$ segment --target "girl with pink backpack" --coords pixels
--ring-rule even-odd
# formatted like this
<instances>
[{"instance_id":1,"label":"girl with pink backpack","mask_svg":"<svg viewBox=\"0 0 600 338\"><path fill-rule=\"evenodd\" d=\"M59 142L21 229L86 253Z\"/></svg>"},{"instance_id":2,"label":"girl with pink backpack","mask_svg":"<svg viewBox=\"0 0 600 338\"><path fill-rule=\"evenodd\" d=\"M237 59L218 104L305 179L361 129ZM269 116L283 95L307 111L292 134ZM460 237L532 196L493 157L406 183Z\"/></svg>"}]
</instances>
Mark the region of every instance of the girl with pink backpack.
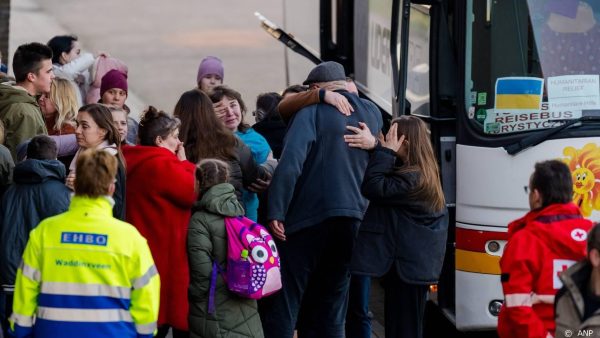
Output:
<instances>
[{"instance_id":1,"label":"girl with pink backpack","mask_svg":"<svg viewBox=\"0 0 600 338\"><path fill-rule=\"evenodd\" d=\"M199 200L195 203L188 231L188 255L190 268L189 305L189 321L190 337L264 337L261 323L255 300L281 289L278 253L274 243L265 228L243 217L244 209L236 197L234 188L229 182L229 167L226 162L216 159L204 159L198 163L196 173L196 184L199 191Z\"/></svg>"}]
</instances>

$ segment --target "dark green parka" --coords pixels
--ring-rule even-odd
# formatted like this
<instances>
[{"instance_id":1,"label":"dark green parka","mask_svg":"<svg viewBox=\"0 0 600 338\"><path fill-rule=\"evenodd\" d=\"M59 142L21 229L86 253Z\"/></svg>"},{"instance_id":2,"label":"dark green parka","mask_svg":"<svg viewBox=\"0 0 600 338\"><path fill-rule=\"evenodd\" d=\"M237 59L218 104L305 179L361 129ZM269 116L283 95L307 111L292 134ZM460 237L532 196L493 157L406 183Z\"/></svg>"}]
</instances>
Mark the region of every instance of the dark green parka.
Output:
<instances>
[{"instance_id":1,"label":"dark green parka","mask_svg":"<svg viewBox=\"0 0 600 338\"><path fill-rule=\"evenodd\" d=\"M188 232L188 252L190 268L190 277L189 298L190 302L189 321L190 337L215 338L221 338L264 337L260 319L257 310L257 304L255 300L240 297L228 291L227 287L219 274L217 280L215 298L216 310L214 314L208 314L208 300L213 260L217 260L221 267L225 267L227 259L227 233L224 222L224 217L232 217L244 214L244 209L236 197L234 188L229 182L212 186L194 206Z\"/></svg>"}]
</instances>

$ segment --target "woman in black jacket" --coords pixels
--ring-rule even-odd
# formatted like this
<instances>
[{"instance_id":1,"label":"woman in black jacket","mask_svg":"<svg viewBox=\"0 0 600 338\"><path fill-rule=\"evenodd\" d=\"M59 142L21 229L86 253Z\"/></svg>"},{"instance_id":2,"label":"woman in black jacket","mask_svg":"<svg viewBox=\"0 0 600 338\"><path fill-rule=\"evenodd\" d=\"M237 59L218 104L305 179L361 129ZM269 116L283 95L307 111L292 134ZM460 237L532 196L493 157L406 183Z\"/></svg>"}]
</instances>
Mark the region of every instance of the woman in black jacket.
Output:
<instances>
[{"instance_id":1,"label":"woman in black jacket","mask_svg":"<svg viewBox=\"0 0 600 338\"><path fill-rule=\"evenodd\" d=\"M364 123L357 127L347 127L356 134L344 136L350 147L373 150L362 184L362 194L371 201L359 230L351 265L352 277L349 306L346 330L348 334L370 332L370 320L368 316L368 296L371 277L384 277L385 299L385 336L389 338L401 337L422 338L422 324L428 286L437 282L444 259L448 220L438 167L429 138L430 134L424 122L414 116L403 116L394 120L386 137L376 140Z\"/></svg>"}]
</instances>

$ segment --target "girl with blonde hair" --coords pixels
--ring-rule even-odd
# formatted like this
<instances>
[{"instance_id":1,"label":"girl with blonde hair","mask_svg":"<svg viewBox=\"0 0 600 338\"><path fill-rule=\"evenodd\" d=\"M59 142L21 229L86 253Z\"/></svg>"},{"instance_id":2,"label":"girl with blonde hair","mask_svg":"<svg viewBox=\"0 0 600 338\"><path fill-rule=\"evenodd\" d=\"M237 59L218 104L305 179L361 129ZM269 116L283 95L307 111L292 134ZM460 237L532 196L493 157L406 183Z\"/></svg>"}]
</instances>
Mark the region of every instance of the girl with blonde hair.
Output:
<instances>
[{"instance_id":1,"label":"girl with blonde hair","mask_svg":"<svg viewBox=\"0 0 600 338\"><path fill-rule=\"evenodd\" d=\"M50 135L75 134L75 120L79 107L75 90L70 81L62 78L53 79L49 93L44 93L38 100L39 105L44 117L49 136Z\"/></svg>"},{"instance_id":2,"label":"girl with blonde hair","mask_svg":"<svg viewBox=\"0 0 600 338\"><path fill-rule=\"evenodd\" d=\"M370 319L368 315L368 297L371 277L384 277L385 299L385 336L390 338L403 337L422 338L422 327L428 286L437 282L442 268L446 245L448 219L438 166L430 140L430 134L425 123L415 116L401 116L393 121L387 135L376 140L365 124L347 127L353 134L344 136L347 143L352 147L371 150L370 160L362 184L362 193L370 202L359 231L351 263L352 275L346 332L353 334L347 337L364 337L370 330Z\"/></svg>"}]
</instances>

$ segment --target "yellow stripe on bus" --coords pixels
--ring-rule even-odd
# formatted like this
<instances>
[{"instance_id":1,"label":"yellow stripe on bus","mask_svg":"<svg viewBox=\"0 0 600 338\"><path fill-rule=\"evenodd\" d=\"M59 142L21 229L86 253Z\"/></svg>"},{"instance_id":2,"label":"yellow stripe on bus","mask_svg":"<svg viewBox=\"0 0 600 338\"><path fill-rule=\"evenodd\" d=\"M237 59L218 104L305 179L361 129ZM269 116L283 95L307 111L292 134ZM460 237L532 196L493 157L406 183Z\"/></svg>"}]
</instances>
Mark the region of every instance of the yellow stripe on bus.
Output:
<instances>
[{"instance_id":1,"label":"yellow stripe on bus","mask_svg":"<svg viewBox=\"0 0 600 338\"><path fill-rule=\"evenodd\" d=\"M499 256L495 256L485 253L456 249L455 254L455 266L457 270L468 272L490 274L500 275L500 268L499 264L500 258Z\"/></svg>"}]
</instances>

